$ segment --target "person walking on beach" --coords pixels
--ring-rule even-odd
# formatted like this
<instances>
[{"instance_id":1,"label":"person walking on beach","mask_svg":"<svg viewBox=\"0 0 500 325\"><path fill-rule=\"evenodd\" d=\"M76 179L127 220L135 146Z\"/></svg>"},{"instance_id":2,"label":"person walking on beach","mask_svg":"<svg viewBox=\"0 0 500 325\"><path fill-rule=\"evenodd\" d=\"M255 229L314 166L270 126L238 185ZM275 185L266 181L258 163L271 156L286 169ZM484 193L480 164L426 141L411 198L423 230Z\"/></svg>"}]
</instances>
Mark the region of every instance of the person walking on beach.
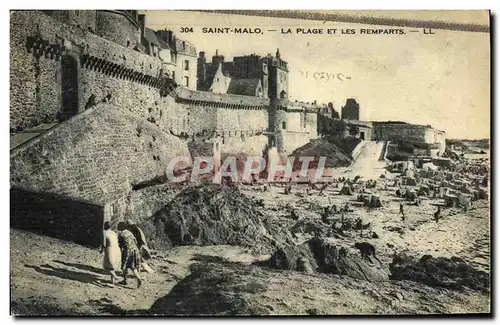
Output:
<instances>
[{"instance_id":1,"label":"person walking on beach","mask_svg":"<svg viewBox=\"0 0 500 325\"><path fill-rule=\"evenodd\" d=\"M136 240L132 232L129 231L126 223L121 221L118 225L119 236L118 237L119 245L122 250L122 268L124 279L120 284L127 284L127 275L129 268L137 278L137 289L142 285L142 280L139 274L139 268L141 264L141 260L140 253Z\"/></svg>"},{"instance_id":2,"label":"person walking on beach","mask_svg":"<svg viewBox=\"0 0 500 325\"><path fill-rule=\"evenodd\" d=\"M405 219L404 207L402 203L400 203L399 212L401 214L401 218L404 223Z\"/></svg>"},{"instance_id":3,"label":"person walking on beach","mask_svg":"<svg viewBox=\"0 0 500 325\"><path fill-rule=\"evenodd\" d=\"M441 211L441 207L439 205L437 210L434 214L434 219L436 223L438 223L440 216Z\"/></svg>"},{"instance_id":4,"label":"person walking on beach","mask_svg":"<svg viewBox=\"0 0 500 325\"><path fill-rule=\"evenodd\" d=\"M144 233L140 227L132 220L128 220L127 222L128 230L130 230L136 239L137 245L141 254L141 256L143 256L148 259L152 259L152 252L147 243L145 234Z\"/></svg>"},{"instance_id":5,"label":"person walking on beach","mask_svg":"<svg viewBox=\"0 0 500 325\"><path fill-rule=\"evenodd\" d=\"M107 220L104 224L104 242L101 248L101 253L103 253L104 251L103 268L110 272L111 279L111 283L114 287L115 282L118 278L115 272L120 270L122 257L121 252L118 241L118 235L111 229L110 224Z\"/></svg>"}]
</instances>

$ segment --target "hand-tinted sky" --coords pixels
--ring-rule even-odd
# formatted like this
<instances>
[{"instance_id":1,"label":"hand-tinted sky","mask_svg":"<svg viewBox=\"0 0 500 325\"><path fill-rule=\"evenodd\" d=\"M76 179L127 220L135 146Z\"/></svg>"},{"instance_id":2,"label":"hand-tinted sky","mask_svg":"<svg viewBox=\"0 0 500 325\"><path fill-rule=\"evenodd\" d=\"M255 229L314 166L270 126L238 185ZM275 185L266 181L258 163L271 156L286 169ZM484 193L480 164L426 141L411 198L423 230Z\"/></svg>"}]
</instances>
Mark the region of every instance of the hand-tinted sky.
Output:
<instances>
[{"instance_id":1,"label":"hand-tinted sky","mask_svg":"<svg viewBox=\"0 0 500 325\"><path fill-rule=\"evenodd\" d=\"M169 11L147 11L147 25L154 29L172 29L178 37L194 43L198 52L203 50L210 59L217 48L229 61L234 56L254 53L259 55L274 54L279 47L282 59L288 61L290 70L290 98L298 100L321 103L332 102L338 111L349 96L355 98L361 106L361 120L397 120L420 124L428 124L445 131L450 138L488 138L490 131L490 55L489 33L482 33L435 30L433 35L424 35L422 29L404 28L406 35L359 35L360 28L399 28L388 26L373 26L361 24L311 21L195 12ZM202 27L236 27L261 28L265 34L252 35L218 34L202 34ZM296 35L295 28L336 28L338 33L343 29L356 29L356 35ZM327 80L326 74L321 77L322 72L332 75L342 73L341 79ZM180 27L193 27L195 33L181 34ZM293 34L285 35L280 34L281 28L294 30ZM449 16L454 21L459 20L456 12ZM483 24L488 25L488 15L485 11ZM472 15L478 23L478 11ZM400 17L409 18L408 13ZM274 28L277 32L267 32ZM444 13L441 20L446 20Z\"/></svg>"}]
</instances>

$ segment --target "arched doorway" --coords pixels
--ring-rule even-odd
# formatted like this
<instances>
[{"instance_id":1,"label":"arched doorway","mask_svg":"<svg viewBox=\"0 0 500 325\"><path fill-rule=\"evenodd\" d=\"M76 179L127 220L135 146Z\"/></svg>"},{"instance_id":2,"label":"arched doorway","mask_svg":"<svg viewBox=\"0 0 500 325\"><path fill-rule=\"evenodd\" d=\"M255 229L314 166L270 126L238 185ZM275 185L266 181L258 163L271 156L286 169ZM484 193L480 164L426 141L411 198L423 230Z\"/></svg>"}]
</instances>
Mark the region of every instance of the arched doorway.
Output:
<instances>
[{"instance_id":1,"label":"arched doorway","mask_svg":"<svg viewBox=\"0 0 500 325\"><path fill-rule=\"evenodd\" d=\"M73 57L68 55L64 55L61 60L61 77L62 99L62 109L61 120L65 120L77 114L78 112L78 64L77 60Z\"/></svg>"}]
</instances>

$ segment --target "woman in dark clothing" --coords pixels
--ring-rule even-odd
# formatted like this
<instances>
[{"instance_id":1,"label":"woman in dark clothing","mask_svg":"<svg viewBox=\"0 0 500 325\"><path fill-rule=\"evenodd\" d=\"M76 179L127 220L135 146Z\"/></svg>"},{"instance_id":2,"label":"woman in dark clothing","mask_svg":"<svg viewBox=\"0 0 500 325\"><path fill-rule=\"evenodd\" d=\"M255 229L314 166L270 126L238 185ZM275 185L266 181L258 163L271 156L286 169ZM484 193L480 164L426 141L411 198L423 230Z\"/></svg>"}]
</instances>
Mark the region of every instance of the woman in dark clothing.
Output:
<instances>
[{"instance_id":1,"label":"woman in dark clothing","mask_svg":"<svg viewBox=\"0 0 500 325\"><path fill-rule=\"evenodd\" d=\"M128 230L127 224L124 222L120 222L118 225L119 237L118 236L119 245L122 251L122 268L124 279L121 283L127 285L127 277L128 269L132 270L133 273L136 277L138 282L137 286L138 288L142 285L142 280L139 275L138 271L141 263L141 257L139 249L135 237L132 232Z\"/></svg>"},{"instance_id":2,"label":"woman in dark clothing","mask_svg":"<svg viewBox=\"0 0 500 325\"><path fill-rule=\"evenodd\" d=\"M152 258L152 253L150 249L147 244L146 238L143 231L142 230L133 220L128 220L127 223L128 229L134 236L137 242L137 245L142 256L148 259Z\"/></svg>"}]
</instances>

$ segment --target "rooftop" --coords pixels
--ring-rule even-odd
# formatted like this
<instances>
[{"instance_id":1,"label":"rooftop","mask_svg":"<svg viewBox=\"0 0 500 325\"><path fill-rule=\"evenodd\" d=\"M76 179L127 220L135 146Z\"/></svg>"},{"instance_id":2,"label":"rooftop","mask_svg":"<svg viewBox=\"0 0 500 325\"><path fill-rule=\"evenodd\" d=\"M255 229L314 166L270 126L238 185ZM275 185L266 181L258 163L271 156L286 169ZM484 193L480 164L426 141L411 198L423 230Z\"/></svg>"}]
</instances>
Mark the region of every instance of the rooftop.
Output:
<instances>
[{"instance_id":1,"label":"rooftop","mask_svg":"<svg viewBox=\"0 0 500 325\"><path fill-rule=\"evenodd\" d=\"M255 78L256 79L231 79L227 92L229 94L233 94L251 96L255 96L257 92L257 88L258 88L260 84L260 80Z\"/></svg>"}]
</instances>

